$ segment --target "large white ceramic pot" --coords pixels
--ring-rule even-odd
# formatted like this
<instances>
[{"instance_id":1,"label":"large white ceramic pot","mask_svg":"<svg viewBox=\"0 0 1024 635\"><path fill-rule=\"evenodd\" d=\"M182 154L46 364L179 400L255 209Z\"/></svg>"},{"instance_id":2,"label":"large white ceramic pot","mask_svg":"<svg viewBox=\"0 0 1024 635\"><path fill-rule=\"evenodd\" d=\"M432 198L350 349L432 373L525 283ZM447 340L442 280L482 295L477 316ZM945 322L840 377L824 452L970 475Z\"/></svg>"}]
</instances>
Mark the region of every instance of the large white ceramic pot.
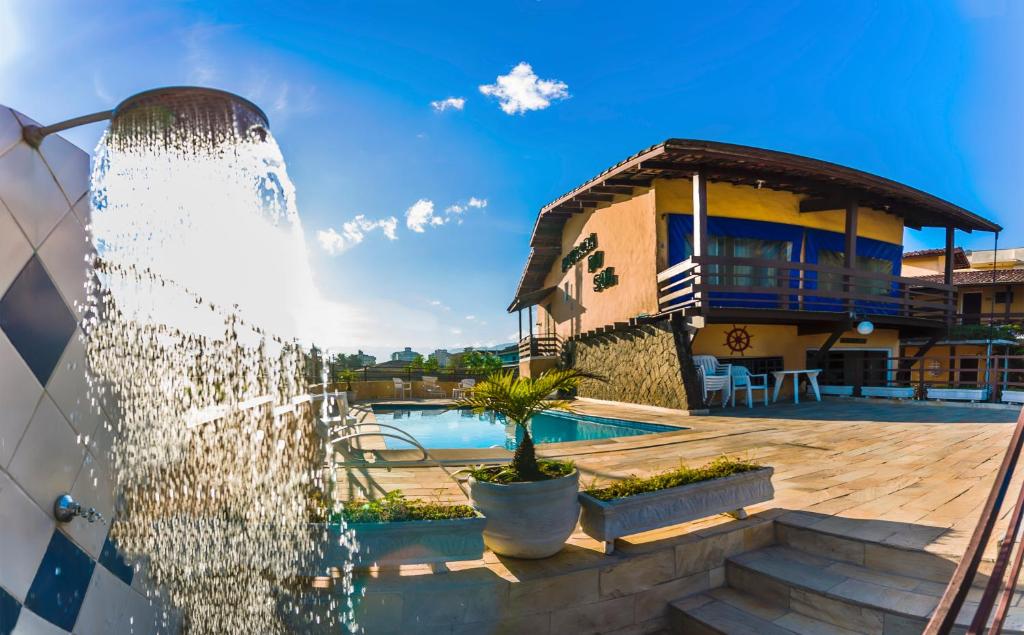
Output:
<instances>
[{"instance_id":1,"label":"large white ceramic pot","mask_svg":"<svg viewBox=\"0 0 1024 635\"><path fill-rule=\"evenodd\" d=\"M488 519L483 534L485 543L494 553L517 558L536 559L548 557L560 551L576 526L580 512L578 497L579 471L575 470L567 476L544 481L498 484L469 479L471 503Z\"/></svg>"}]
</instances>

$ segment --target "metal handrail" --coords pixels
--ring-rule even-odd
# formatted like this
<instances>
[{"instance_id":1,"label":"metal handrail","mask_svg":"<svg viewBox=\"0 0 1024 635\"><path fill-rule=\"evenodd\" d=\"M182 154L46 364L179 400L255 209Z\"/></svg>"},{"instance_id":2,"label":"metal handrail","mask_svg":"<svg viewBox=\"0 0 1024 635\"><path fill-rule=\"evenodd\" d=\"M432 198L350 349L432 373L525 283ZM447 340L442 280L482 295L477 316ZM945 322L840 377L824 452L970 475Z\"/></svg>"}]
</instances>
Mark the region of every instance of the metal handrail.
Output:
<instances>
[{"instance_id":1,"label":"metal handrail","mask_svg":"<svg viewBox=\"0 0 1024 635\"><path fill-rule=\"evenodd\" d=\"M986 546L989 541L1024 445L1024 411L1022 411L979 519L967 548L924 631L924 635L947 635L953 629L957 617L971 588ZM1001 546L986 588L968 631L968 635L980 635L988 620L1009 559L1024 510L1024 492L1021 493L1009 524L1012 532L1007 531L1007 542ZM1015 562L1005 593L1012 594L1020 568L1019 562ZM1002 620L998 618L993 624L989 635L996 635L1001 632ZM1001 602L1001 610L1008 608L1008 601L1005 608ZM1017 559L1022 557L1019 549Z\"/></svg>"}]
</instances>

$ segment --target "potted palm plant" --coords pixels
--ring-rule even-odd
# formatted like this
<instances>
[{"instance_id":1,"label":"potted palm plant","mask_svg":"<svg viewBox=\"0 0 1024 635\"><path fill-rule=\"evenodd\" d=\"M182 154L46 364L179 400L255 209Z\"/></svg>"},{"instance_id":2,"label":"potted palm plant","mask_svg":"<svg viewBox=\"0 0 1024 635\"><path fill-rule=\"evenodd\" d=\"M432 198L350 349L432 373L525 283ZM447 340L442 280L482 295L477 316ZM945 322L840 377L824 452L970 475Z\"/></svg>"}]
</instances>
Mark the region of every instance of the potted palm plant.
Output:
<instances>
[{"instance_id":1,"label":"potted palm plant","mask_svg":"<svg viewBox=\"0 0 1024 635\"><path fill-rule=\"evenodd\" d=\"M521 428L522 436L509 465L473 468L469 481L471 503L488 518L484 533L485 544L497 554L522 558L544 558L557 553L575 528L580 512L580 505L577 498L579 474L571 462L537 459L529 427L530 417L546 409L568 409L568 401L548 398L553 394L574 389L585 375L575 370L552 369L535 378L515 377L511 371L495 373L476 385L473 393L457 401L455 407L471 409L477 413L494 412Z\"/></svg>"}]
</instances>

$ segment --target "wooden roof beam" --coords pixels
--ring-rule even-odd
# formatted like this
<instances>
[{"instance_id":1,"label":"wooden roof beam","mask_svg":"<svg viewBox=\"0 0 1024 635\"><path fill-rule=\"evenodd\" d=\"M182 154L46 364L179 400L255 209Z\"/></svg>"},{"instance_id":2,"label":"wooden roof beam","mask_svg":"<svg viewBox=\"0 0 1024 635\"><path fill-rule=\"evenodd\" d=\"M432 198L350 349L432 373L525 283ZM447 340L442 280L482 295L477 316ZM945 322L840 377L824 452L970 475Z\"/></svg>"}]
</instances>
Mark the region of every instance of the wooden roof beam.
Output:
<instances>
[{"instance_id":1,"label":"wooden roof beam","mask_svg":"<svg viewBox=\"0 0 1024 635\"><path fill-rule=\"evenodd\" d=\"M582 203L589 202L611 202L614 200L614 196L610 194L590 193L583 193L573 197L573 201L578 201Z\"/></svg>"},{"instance_id":2,"label":"wooden roof beam","mask_svg":"<svg viewBox=\"0 0 1024 635\"><path fill-rule=\"evenodd\" d=\"M633 195L633 186L605 185L599 185L590 189L591 193L619 195Z\"/></svg>"}]
</instances>

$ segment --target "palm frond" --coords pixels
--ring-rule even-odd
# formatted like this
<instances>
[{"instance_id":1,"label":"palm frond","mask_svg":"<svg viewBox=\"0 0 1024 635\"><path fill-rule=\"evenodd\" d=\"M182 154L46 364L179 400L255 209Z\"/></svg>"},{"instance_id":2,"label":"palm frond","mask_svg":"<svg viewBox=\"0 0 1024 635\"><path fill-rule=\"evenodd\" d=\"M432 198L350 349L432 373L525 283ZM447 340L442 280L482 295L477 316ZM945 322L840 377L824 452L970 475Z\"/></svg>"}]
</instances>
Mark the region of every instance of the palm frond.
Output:
<instances>
[{"instance_id":1,"label":"palm frond","mask_svg":"<svg viewBox=\"0 0 1024 635\"><path fill-rule=\"evenodd\" d=\"M568 401L548 399L550 395L559 391L566 391L575 388L586 375L574 369L552 369L535 378L517 377L510 370L493 374L476 386L472 394L456 402L455 406L459 408L467 408L479 413L488 410L499 413L509 420L522 425L535 414L545 409L568 409Z\"/></svg>"}]
</instances>

